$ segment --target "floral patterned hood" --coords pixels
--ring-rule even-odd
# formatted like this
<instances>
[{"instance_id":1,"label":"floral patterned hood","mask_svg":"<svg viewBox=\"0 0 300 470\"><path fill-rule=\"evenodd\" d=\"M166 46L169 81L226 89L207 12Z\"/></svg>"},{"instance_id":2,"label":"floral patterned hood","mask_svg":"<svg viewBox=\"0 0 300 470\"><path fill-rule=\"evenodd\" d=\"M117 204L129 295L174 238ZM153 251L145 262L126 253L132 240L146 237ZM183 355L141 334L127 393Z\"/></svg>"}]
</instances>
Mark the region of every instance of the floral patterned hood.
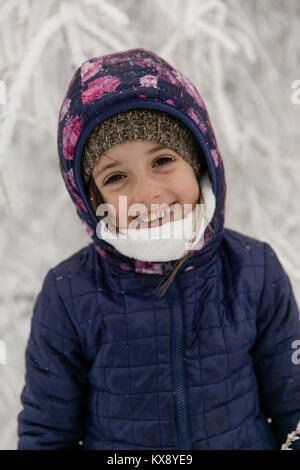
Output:
<instances>
[{"instance_id":1,"label":"floral patterned hood","mask_svg":"<svg viewBox=\"0 0 300 470\"><path fill-rule=\"evenodd\" d=\"M158 262L150 263L126 257L104 240L99 238L96 231L98 221L89 203L81 173L81 158L85 143L95 126L101 121L121 111L136 108L156 109L169 113L182 120L190 129L198 140L206 159L213 192L216 198L216 210L212 221L213 235L207 228L204 234L204 245L199 251L195 250L192 258L182 265L181 270L188 270L197 265L205 263L211 258L221 242L224 229L226 185L223 163L205 105L198 91L191 81L158 55L148 50L137 48L87 60L79 67L72 78L60 108L58 128L58 151L61 172L67 189L75 205L77 213L90 236L99 255L111 264L126 271L161 274L165 272L164 263Z\"/></svg>"}]
</instances>

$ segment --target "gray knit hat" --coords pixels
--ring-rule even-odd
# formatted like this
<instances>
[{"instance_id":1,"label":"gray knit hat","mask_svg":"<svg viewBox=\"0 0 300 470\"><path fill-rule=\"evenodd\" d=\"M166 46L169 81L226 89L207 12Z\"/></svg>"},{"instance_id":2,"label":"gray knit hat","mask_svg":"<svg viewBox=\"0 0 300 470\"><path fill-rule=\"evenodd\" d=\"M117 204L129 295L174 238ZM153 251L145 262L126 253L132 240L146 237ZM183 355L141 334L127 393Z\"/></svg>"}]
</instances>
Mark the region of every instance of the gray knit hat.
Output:
<instances>
[{"instance_id":1,"label":"gray knit hat","mask_svg":"<svg viewBox=\"0 0 300 470\"><path fill-rule=\"evenodd\" d=\"M126 141L149 140L163 144L175 151L191 165L198 177L200 173L200 167L202 167L199 162L202 152L200 147L194 135L184 123L175 117L167 113L157 110L137 108L121 112L114 115L99 123L93 130L88 138L83 150L82 167L82 173L86 184L88 182L94 167L102 154L115 145L121 144Z\"/></svg>"}]
</instances>

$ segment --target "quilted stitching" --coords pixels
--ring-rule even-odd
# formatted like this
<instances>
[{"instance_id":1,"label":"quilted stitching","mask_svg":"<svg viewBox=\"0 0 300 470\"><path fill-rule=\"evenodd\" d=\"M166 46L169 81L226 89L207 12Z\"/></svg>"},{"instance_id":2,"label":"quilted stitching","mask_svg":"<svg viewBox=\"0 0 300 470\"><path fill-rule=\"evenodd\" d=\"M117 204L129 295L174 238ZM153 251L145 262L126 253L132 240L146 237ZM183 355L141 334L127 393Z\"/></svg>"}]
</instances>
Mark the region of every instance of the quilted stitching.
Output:
<instances>
[{"instance_id":1,"label":"quilted stitching","mask_svg":"<svg viewBox=\"0 0 300 470\"><path fill-rule=\"evenodd\" d=\"M177 443L172 384L170 343L171 329L170 314L165 296L159 301L148 298L146 305L129 283L117 277L101 279L101 261L91 244L48 273L34 312L31 336L27 350L27 382L22 395L24 409L20 416L20 448L65 447L69 441L84 440L86 448L101 449L177 449ZM280 442L299 416L299 373L297 367L292 365L289 357L291 342L299 336L299 327L296 305L292 302L293 309L286 311L286 303L281 303L271 318L264 311L264 299L274 294L273 285L277 277L288 283L270 247L253 239L250 243L251 258L248 250L240 251L239 270L231 269L229 262L231 252L238 252L234 239L236 232L225 229L224 240L217 259L211 263L209 276L201 276L202 267L179 276L179 283L184 299L190 299L185 304L185 361L187 373L188 396L194 449L278 449ZM292 298L291 291L277 291L273 301L278 305L279 296L287 302ZM145 276L144 291L150 291L158 281L151 276ZM230 289L224 288L223 276L231 280ZM272 416L275 428L266 422L266 416ZM89 397L85 416L83 413L88 389ZM119 285L117 292L112 291L116 281ZM258 311L255 300L261 297ZM84 435L84 418L88 424ZM289 339L277 350L283 339ZM95 264L92 271L90 264L92 259ZM248 276L251 270L256 276ZM269 336L265 328L271 328ZM244 289L238 288L243 281ZM274 267L275 258L278 271ZM265 250L267 259L264 265ZM273 270L268 266L271 261Z\"/></svg>"},{"instance_id":2,"label":"quilted stitching","mask_svg":"<svg viewBox=\"0 0 300 470\"><path fill-rule=\"evenodd\" d=\"M19 449L180 449L186 432L188 449L279 449L287 434L294 429L300 418L300 368L291 361L293 340L300 340L299 313L289 279L270 245L224 227L226 185L223 165L204 104L191 83L160 58L149 51L138 49L118 54L92 59L78 69L71 83L60 112L58 143L62 174L79 216L94 241L48 271L34 307L30 335L26 350L26 381L21 396L23 408L18 417ZM153 98L158 100L155 105L158 110L162 105L174 108L192 129L205 151L217 201L214 236L207 235L205 245L178 271L173 285L161 299L154 298L153 293L167 269L164 263L144 264L125 257L94 235L96 224L81 185L78 162L84 141L95 123L94 119L111 106L124 101L135 103L137 95L140 101L153 105ZM177 420L180 415L176 371L174 318L176 312L180 317L184 346L178 357L184 366L183 389L182 393L186 420L184 426ZM83 104L80 97L89 84L103 76L119 76L120 84L116 90L98 90L87 93ZM139 78L157 72L157 87L142 87ZM192 106L205 123L208 132L203 134L203 126L188 109Z\"/></svg>"}]
</instances>

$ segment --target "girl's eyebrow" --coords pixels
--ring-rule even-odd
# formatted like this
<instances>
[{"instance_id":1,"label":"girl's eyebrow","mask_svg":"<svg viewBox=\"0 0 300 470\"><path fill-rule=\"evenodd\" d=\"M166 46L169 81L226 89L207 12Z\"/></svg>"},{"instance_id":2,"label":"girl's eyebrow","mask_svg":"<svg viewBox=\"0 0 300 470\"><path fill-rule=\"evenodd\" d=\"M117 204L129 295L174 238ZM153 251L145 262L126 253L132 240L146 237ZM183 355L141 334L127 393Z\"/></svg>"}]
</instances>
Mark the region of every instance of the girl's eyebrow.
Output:
<instances>
[{"instance_id":1,"label":"girl's eyebrow","mask_svg":"<svg viewBox=\"0 0 300 470\"><path fill-rule=\"evenodd\" d=\"M96 177L100 174L104 172L106 170L113 167L117 166L121 164L121 162L117 160L113 160L115 161L106 165L97 173Z\"/></svg>"},{"instance_id":2,"label":"girl's eyebrow","mask_svg":"<svg viewBox=\"0 0 300 470\"><path fill-rule=\"evenodd\" d=\"M113 162L106 165L99 171L98 172L95 177L96 178L101 174L108 169L118 166L122 163L121 162L117 160L114 160ZM161 144L159 144L154 147L153 147L149 150L146 151L147 154L149 154L153 153L158 150L163 149L164 149L168 148ZM107 157L111 159L113 158L111 157ZM106 156L105 154L104 156Z\"/></svg>"}]
</instances>

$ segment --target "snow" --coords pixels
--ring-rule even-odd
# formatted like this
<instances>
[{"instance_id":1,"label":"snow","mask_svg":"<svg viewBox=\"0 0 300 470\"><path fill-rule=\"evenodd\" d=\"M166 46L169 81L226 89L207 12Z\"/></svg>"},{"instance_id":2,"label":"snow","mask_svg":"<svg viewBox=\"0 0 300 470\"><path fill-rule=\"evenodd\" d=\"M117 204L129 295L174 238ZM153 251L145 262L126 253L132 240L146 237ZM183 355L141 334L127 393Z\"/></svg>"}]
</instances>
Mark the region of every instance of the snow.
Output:
<instances>
[{"instance_id":1,"label":"snow","mask_svg":"<svg viewBox=\"0 0 300 470\"><path fill-rule=\"evenodd\" d=\"M237 0L185 0L183 9L181 0L121 0L46 0L0 0L0 72L1 86L0 115L0 183L1 248L0 341L5 344L6 360L1 364L0 449L15 449L17 441L17 415L21 407L19 397L24 380L25 364L24 353L29 332L33 304L47 270L91 241L76 214L59 172L56 139L59 108L70 80L78 66L87 58L137 47L143 47L158 53L194 82L205 100L224 162L227 183L226 226L271 244L290 277L298 304L300 300L300 215L298 205L300 198L299 120L300 106L295 94L299 73L300 51L299 43L300 7L298 0L251 0L244 2Z\"/></svg>"}]
</instances>

